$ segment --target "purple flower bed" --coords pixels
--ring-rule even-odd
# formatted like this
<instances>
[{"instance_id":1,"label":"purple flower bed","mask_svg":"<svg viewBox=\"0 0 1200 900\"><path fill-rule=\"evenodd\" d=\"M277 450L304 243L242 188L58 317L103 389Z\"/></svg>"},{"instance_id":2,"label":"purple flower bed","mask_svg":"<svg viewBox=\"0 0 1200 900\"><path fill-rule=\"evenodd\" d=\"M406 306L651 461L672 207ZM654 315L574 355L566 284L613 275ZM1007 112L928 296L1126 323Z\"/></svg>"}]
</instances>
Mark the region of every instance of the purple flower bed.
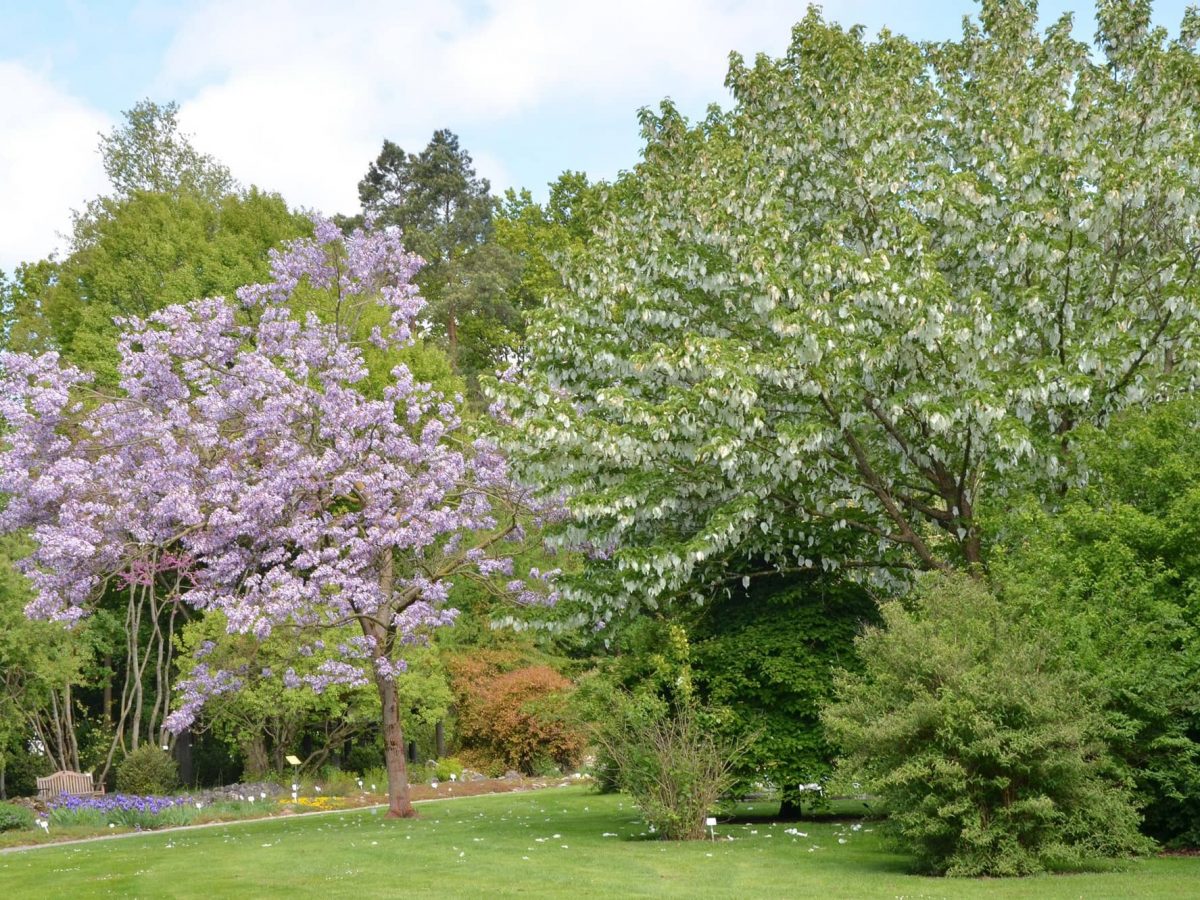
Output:
<instances>
[{"instance_id":1,"label":"purple flower bed","mask_svg":"<svg viewBox=\"0 0 1200 900\"><path fill-rule=\"evenodd\" d=\"M149 829L188 824L194 820L199 811L192 796L143 796L119 793L99 796L61 796L48 803L49 823L58 826L87 826L95 828L122 826L140 829Z\"/></svg>"},{"instance_id":2,"label":"purple flower bed","mask_svg":"<svg viewBox=\"0 0 1200 900\"><path fill-rule=\"evenodd\" d=\"M80 796L64 795L50 801L48 805L51 811L64 810L73 812L85 810L93 810L104 813L119 812L133 812L156 815L164 810L193 803L190 797L137 796L117 793L109 795L93 796Z\"/></svg>"}]
</instances>

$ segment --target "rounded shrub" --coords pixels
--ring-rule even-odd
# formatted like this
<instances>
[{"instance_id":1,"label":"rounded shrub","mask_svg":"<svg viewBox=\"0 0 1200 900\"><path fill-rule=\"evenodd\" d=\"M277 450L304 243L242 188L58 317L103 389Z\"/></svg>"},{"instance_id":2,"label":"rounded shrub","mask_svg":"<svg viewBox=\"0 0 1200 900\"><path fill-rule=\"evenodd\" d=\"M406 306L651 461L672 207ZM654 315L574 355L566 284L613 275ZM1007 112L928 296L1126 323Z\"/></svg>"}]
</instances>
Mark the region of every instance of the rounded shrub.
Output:
<instances>
[{"instance_id":1,"label":"rounded shrub","mask_svg":"<svg viewBox=\"0 0 1200 900\"><path fill-rule=\"evenodd\" d=\"M1056 639L1000 603L985 585L966 576L938 576L925 581L907 607L896 601L882 605L883 628L869 628L857 642L864 671L838 676L835 701L823 711L832 739L843 749L842 776L861 780L891 810L888 826L899 848L911 854L922 872L959 876L1016 876L1148 852L1153 843L1141 835L1131 787L1114 764L1108 743L1110 728L1091 702L1079 675L1056 654Z\"/></svg>"},{"instance_id":2,"label":"rounded shrub","mask_svg":"<svg viewBox=\"0 0 1200 900\"><path fill-rule=\"evenodd\" d=\"M0 832L32 828L34 824L34 817L32 811L25 807L10 803L0 802Z\"/></svg>"},{"instance_id":3,"label":"rounded shrub","mask_svg":"<svg viewBox=\"0 0 1200 900\"><path fill-rule=\"evenodd\" d=\"M117 769L116 785L119 792L142 795L161 794L172 791L179 786L179 773L177 763L169 753L152 744L144 744L125 757Z\"/></svg>"},{"instance_id":4,"label":"rounded shrub","mask_svg":"<svg viewBox=\"0 0 1200 900\"><path fill-rule=\"evenodd\" d=\"M482 656L458 659L454 666L454 683L458 713L458 731L462 746L459 757L466 765L487 772L477 764L491 760L531 776L544 759L564 769L574 765L586 745L586 736L568 714L568 700L572 687L571 681L546 665L528 665L505 672L495 660Z\"/></svg>"},{"instance_id":5,"label":"rounded shrub","mask_svg":"<svg viewBox=\"0 0 1200 900\"><path fill-rule=\"evenodd\" d=\"M463 772L464 766L462 762L456 757L444 757L433 761L434 769L434 777L438 780L443 782L451 780L451 775L456 779L461 777Z\"/></svg>"}]
</instances>

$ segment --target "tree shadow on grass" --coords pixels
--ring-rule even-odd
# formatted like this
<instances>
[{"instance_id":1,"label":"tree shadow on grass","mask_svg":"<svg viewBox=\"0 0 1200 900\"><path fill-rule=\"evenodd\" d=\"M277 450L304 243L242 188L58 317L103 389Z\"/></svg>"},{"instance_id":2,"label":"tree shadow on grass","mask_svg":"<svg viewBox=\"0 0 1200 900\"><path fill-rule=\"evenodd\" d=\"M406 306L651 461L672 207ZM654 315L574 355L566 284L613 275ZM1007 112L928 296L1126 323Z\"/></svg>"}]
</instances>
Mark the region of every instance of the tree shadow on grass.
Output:
<instances>
[{"instance_id":1,"label":"tree shadow on grass","mask_svg":"<svg viewBox=\"0 0 1200 900\"><path fill-rule=\"evenodd\" d=\"M881 820L886 818L886 812L868 801L839 799L831 803L803 805L798 808L788 806L779 802L765 802L739 803L734 810L717 817L722 824L799 823L803 822L828 823L851 821Z\"/></svg>"}]
</instances>

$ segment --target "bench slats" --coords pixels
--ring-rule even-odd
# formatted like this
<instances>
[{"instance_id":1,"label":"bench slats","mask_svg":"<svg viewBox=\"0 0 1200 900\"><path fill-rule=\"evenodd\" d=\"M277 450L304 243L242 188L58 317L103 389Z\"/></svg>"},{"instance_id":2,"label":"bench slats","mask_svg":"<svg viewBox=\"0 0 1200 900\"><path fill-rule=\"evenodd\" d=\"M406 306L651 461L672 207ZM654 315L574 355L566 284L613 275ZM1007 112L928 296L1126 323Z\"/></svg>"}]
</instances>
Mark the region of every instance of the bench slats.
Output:
<instances>
[{"instance_id":1,"label":"bench slats","mask_svg":"<svg viewBox=\"0 0 1200 900\"><path fill-rule=\"evenodd\" d=\"M95 787L92 773L83 773L68 771L60 771L48 776L37 778L38 797L43 800L62 795L93 795L97 793Z\"/></svg>"}]
</instances>

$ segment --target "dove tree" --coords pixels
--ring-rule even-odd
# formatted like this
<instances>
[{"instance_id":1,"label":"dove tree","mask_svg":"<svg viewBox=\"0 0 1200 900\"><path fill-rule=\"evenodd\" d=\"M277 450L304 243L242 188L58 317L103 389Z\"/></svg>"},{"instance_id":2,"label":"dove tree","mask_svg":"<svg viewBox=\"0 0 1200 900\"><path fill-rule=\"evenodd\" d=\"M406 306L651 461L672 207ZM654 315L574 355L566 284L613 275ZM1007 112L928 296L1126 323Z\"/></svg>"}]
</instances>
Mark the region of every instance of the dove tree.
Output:
<instances>
[{"instance_id":1,"label":"dove tree","mask_svg":"<svg viewBox=\"0 0 1200 900\"><path fill-rule=\"evenodd\" d=\"M572 515L561 539L593 550L598 558L572 588L581 596L652 605L684 594L701 598L756 575L823 567L857 568L886 579L907 569L985 566L987 509L1013 490L1037 490L1049 499L1086 472L1072 436L1082 424L1103 425L1116 411L1193 389L1197 371L1197 312L1200 307L1200 16L1189 10L1177 37L1151 26L1149 0L1103 0L1096 47L1074 39L1069 16L1040 33L1034 1L985 0L958 40L924 45L885 31L874 40L807 15L779 59L733 57L727 81L735 102L690 125L670 103L643 115L644 160L618 184L604 224L567 271L571 288L532 323L527 377L490 388L519 426L515 445L523 474L564 495Z\"/></svg>"},{"instance_id":2,"label":"dove tree","mask_svg":"<svg viewBox=\"0 0 1200 900\"><path fill-rule=\"evenodd\" d=\"M452 578L470 576L526 601L553 599L514 576L511 551L531 513L495 447L465 430L455 402L418 383L400 362L382 379L368 368L409 343L423 302L411 280L421 261L404 249L395 230L341 232L330 222L317 220L314 234L272 254L270 281L240 288L234 300L217 297L174 306L123 323L118 387L103 389L50 352L39 355L5 353L0 359L0 415L6 428L0 459L0 489L10 498L0 515L0 531L30 530L34 548L22 565L36 592L26 611L33 617L78 622L108 588L147 593L163 608L221 612L230 630L266 639L275 631L294 633L303 650L331 635L324 662L301 675L289 666L274 673L288 687L320 691L333 684L375 684L381 700L390 815L412 816L396 681L405 675L405 647L455 618L446 601ZM201 658L177 687L182 696L163 727L177 731L190 724L208 697L240 689L244 673L211 667Z\"/></svg>"}]
</instances>

